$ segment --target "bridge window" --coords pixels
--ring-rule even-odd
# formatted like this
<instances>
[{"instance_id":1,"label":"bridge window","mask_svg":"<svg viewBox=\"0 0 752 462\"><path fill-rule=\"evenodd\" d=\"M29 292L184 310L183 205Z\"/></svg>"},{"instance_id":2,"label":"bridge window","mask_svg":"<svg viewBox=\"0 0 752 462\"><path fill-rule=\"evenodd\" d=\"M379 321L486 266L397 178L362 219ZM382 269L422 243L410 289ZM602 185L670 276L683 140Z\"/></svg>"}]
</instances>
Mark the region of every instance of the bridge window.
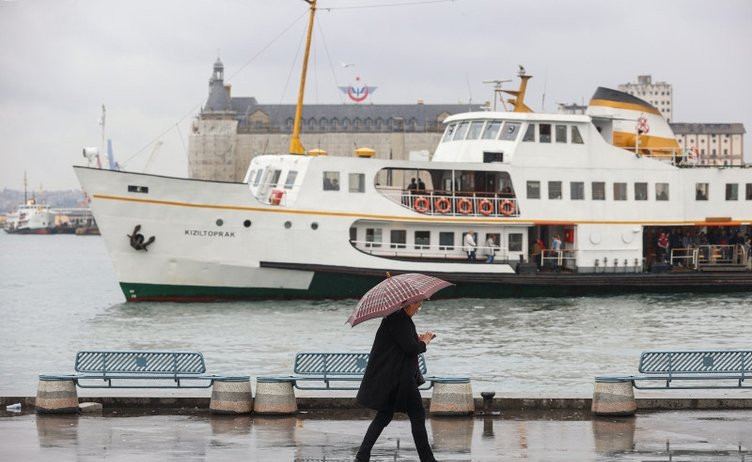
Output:
<instances>
[{"instance_id":1,"label":"bridge window","mask_svg":"<svg viewBox=\"0 0 752 462\"><path fill-rule=\"evenodd\" d=\"M696 183L696 200L699 201L707 201L709 196L709 184L707 183Z\"/></svg>"},{"instance_id":2,"label":"bridge window","mask_svg":"<svg viewBox=\"0 0 752 462\"><path fill-rule=\"evenodd\" d=\"M445 131L445 133L442 139L442 142L446 142L452 140L453 135L457 124L452 124L448 125Z\"/></svg>"},{"instance_id":3,"label":"bridge window","mask_svg":"<svg viewBox=\"0 0 752 462\"><path fill-rule=\"evenodd\" d=\"M454 250L454 232L439 232L439 250Z\"/></svg>"},{"instance_id":4,"label":"bridge window","mask_svg":"<svg viewBox=\"0 0 752 462\"><path fill-rule=\"evenodd\" d=\"M734 201L738 200L738 184L734 183L727 183L726 186L726 200L729 201Z\"/></svg>"},{"instance_id":5,"label":"bridge window","mask_svg":"<svg viewBox=\"0 0 752 462\"><path fill-rule=\"evenodd\" d=\"M572 200L584 200L584 182L570 182L570 195Z\"/></svg>"},{"instance_id":6,"label":"bridge window","mask_svg":"<svg viewBox=\"0 0 752 462\"><path fill-rule=\"evenodd\" d=\"M539 143L550 143L551 139L552 131L551 124L539 124L538 129L539 127Z\"/></svg>"},{"instance_id":7,"label":"bridge window","mask_svg":"<svg viewBox=\"0 0 752 462\"><path fill-rule=\"evenodd\" d=\"M540 199L540 181L527 181L527 199Z\"/></svg>"},{"instance_id":8,"label":"bridge window","mask_svg":"<svg viewBox=\"0 0 752 462\"><path fill-rule=\"evenodd\" d=\"M365 174L359 173L349 173L349 192L365 192Z\"/></svg>"},{"instance_id":9,"label":"bridge window","mask_svg":"<svg viewBox=\"0 0 752 462\"><path fill-rule=\"evenodd\" d=\"M278 169L273 171L272 179L271 179L270 183L269 183L271 187L276 187L279 181L281 174L281 170Z\"/></svg>"},{"instance_id":10,"label":"bridge window","mask_svg":"<svg viewBox=\"0 0 752 462\"><path fill-rule=\"evenodd\" d=\"M644 201L648 199L648 191L647 193L648 184L643 182L639 182L634 184L634 193L636 201Z\"/></svg>"},{"instance_id":11,"label":"bridge window","mask_svg":"<svg viewBox=\"0 0 752 462\"><path fill-rule=\"evenodd\" d=\"M335 171L324 171L323 174L323 190L328 191L339 191L340 187L339 186L339 172Z\"/></svg>"},{"instance_id":12,"label":"bridge window","mask_svg":"<svg viewBox=\"0 0 752 462\"><path fill-rule=\"evenodd\" d=\"M520 128L520 122L506 122L503 127L501 135L501 139L507 141L515 141Z\"/></svg>"},{"instance_id":13,"label":"bridge window","mask_svg":"<svg viewBox=\"0 0 752 462\"><path fill-rule=\"evenodd\" d=\"M534 142L535 140L535 124L529 124L523 137L522 141L525 142Z\"/></svg>"},{"instance_id":14,"label":"bridge window","mask_svg":"<svg viewBox=\"0 0 752 462\"><path fill-rule=\"evenodd\" d=\"M592 185L592 200L605 200L605 182L592 182L591 187Z\"/></svg>"},{"instance_id":15,"label":"bridge window","mask_svg":"<svg viewBox=\"0 0 752 462\"><path fill-rule=\"evenodd\" d=\"M485 131L484 129L481 139L496 139L498 135L500 129L502 125L502 121L490 121L486 124Z\"/></svg>"},{"instance_id":16,"label":"bridge window","mask_svg":"<svg viewBox=\"0 0 752 462\"><path fill-rule=\"evenodd\" d=\"M406 230L390 230L390 248L395 248L402 249L406 247Z\"/></svg>"},{"instance_id":17,"label":"bridge window","mask_svg":"<svg viewBox=\"0 0 752 462\"><path fill-rule=\"evenodd\" d=\"M567 143L567 126L565 125L556 125L555 127L556 141L558 143Z\"/></svg>"},{"instance_id":18,"label":"bridge window","mask_svg":"<svg viewBox=\"0 0 752 462\"><path fill-rule=\"evenodd\" d=\"M414 244L415 249L425 249L429 248L430 244L430 231L415 231L414 237L415 241L415 246Z\"/></svg>"},{"instance_id":19,"label":"bridge window","mask_svg":"<svg viewBox=\"0 0 752 462\"><path fill-rule=\"evenodd\" d=\"M263 169L259 169L256 173L255 179L253 180L253 184L254 186L258 186L260 182L263 173Z\"/></svg>"},{"instance_id":20,"label":"bridge window","mask_svg":"<svg viewBox=\"0 0 752 462\"><path fill-rule=\"evenodd\" d=\"M285 189L292 189L293 186L298 172L292 170L288 172L288 173L284 186Z\"/></svg>"},{"instance_id":21,"label":"bridge window","mask_svg":"<svg viewBox=\"0 0 752 462\"><path fill-rule=\"evenodd\" d=\"M365 247L381 247L382 239L382 228L366 228L366 242Z\"/></svg>"},{"instance_id":22,"label":"bridge window","mask_svg":"<svg viewBox=\"0 0 752 462\"><path fill-rule=\"evenodd\" d=\"M483 128L484 122L482 121L475 121L471 123L468 131L466 139L469 140L474 140L479 138Z\"/></svg>"},{"instance_id":23,"label":"bridge window","mask_svg":"<svg viewBox=\"0 0 752 462\"><path fill-rule=\"evenodd\" d=\"M558 200L562 199L562 181L548 181L548 198L554 200Z\"/></svg>"},{"instance_id":24,"label":"bridge window","mask_svg":"<svg viewBox=\"0 0 752 462\"><path fill-rule=\"evenodd\" d=\"M461 122L458 126L452 139L455 141L460 140L464 140L466 134L469 126L469 122Z\"/></svg>"},{"instance_id":25,"label":"bridge window","mask_svg":"<svg viewBox=\"0 0 752 462\"><path fill-rule=\"evenodd\" d=\"M627 183L618 182L613 184L613 192L615 201L627 201Z\"/></svg>"},{"instance_id":26,"label":"bridge window","mask_svg":"<svg viewBox=\"0 0 752 462\"><path fill-rule=\"evenodd\" d=\"M656 183L656 201L669 201L669 183Z\"/></svg>"},{"instance_id":27,"label":"bridge window","mask_svg":"<svg viewBox=\"0 0 752 462\"><path fill-rule=\"evenodd\" d=\"M752 183L747 183L746 186L745 196L746 200L752 200Z\"/></svg>"}]
</instances>

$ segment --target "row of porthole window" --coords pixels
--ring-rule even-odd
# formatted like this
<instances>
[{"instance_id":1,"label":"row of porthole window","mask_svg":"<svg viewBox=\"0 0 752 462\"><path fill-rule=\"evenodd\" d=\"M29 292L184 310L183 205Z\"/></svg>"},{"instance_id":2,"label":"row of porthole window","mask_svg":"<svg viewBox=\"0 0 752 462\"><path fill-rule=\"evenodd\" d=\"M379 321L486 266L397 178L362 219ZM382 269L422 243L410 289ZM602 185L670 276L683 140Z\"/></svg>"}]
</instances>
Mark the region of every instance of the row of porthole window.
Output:
<instances>
[{"instance_id":1,"label":"row of porthole window","mask_svg":"<svg viewBox=\"0 0 752 462\"><path fill-rule=\"evenodd\" d=\"M563 196L563 181L548 181L548 198L552 200L561 200ZM614 182L612 199L616 201L626 201L628 197L627 182ZM585 200L585 182L570 182L570 200ZM606 200L606 182L591 182L591 200ZM648 182L636 182L633 188L635 201L648 201ZM527 199L541 199L541 181L529 180L527 184ZM740 193L739 183L725 183L725 200L731 201L739 200ZM655 183L655 201L669 201L669 183ZM705 201L709 199L710 183L696 183L696 201ZM752 200L752 183L745 183L744 188L744 194L745 200Z\"/></svg>"},{"instance_id":2,"label":"row of porthole window","mask_svg":"<svg viewBox=\"0 0 752 462\"><path fill-rule=\"evenodd\" d=\"M245 221L244 219L243 225L245 228L249 228L252 224L251 220L246 219ZM317 230L319 226L317 222L312 222L310 226L312 230ZM220 227L224 225L224 220L220 218L215 222L218 227ZM291 229L292 225L291 221L287 221L283 224L286 229Z\"/></svg>"}]
</instances>

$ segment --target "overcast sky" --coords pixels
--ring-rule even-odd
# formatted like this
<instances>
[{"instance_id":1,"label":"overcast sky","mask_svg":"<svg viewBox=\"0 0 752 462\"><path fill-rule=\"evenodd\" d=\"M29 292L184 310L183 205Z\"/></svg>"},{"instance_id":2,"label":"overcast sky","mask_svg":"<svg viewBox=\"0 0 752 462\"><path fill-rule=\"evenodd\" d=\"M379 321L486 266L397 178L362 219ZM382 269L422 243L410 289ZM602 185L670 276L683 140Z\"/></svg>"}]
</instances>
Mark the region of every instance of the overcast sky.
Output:
<instances>
[{"instance_id":1,"label":"overcast sky","mask_svg":"<svg viewBox=\"0 0 752 462\"><path fill-rule=\"evenodd\" d=\"M493 0L416 1L412 0L320 0L306 98L308 103L340 103L344 100L336 87L351 84L358 75L366 85L379 87L370 100L374 103L412 103L421 97L426 103L483 102L492 99L492 88L482 80L513 78L520 63L532 74L527 102L540 112L545 91L545 110L555 112L557 102L587 102L598 86L615 87L645 73L673 85L675 122L740 122L752 131L752 2L748 0L519 1ZM86 164L80 148L101 145L101 129L98 123L102 104L107 105L107 137L112 139L117 160L131 170L153 173L182 176L187 174L187 141L191 122L206 99L212 65L219 53L234 96L255 96L262 104L293 103L296 97L307 4L299 0L0 0L0 186L21 190L26 169L31 189L79 189L71 164ZM151 162L147 162L158 139L163 142ZM748 136L744 139L748 161L752 150Z\"/></svg>"}]
</instances>

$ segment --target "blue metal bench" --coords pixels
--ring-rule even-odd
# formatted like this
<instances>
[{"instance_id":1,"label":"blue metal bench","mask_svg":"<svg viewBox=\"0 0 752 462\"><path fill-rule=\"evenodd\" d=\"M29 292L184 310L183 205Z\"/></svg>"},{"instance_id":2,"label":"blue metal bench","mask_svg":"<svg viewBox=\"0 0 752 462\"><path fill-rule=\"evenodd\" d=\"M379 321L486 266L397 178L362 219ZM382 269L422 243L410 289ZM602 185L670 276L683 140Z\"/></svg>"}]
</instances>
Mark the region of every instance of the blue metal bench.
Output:
<instances>
[{"instance_id":1,"label":"blue metal bench","mask_svg":"<svg viewBox=\"0 0 752 462\"><path fill-rule=\"evenodd\" d=\"M369 353L340 353L305 352L296 354L294 366L294 375L287 376L281 375L257 377L257 382L292 382L296 388L303 390L356 390L360 387L352 382L361 382L369 359ZM443 377L427 376L427 369L425 357L422 353L418 359L420 371L427 383L420 389L430 389L435 382L450 383L469 383L470 379L466 377ZM308 382L318 382L319 385L302 385Z\"/></svg>"},{"instance_id":2,"label":"blue metal bench","mask_svg":"<svg viewBox=\"0 0 752 462\"><path fill-rule=\"evenodd\" d=\"M752 350L717 350L715 351L646 351L641 354L639 366L640 375L610 375L598 376L595 380L602 383L631 381L635 389L725 389L752 388L752 384L748 380L752 375Z\"/></svg>"},{"instance_id":3,"label":"blue metal bench","mask_svg":"<svg viewBox=\"0 0 752 462\"><path fill-rule=\"evenodd\" d=\"M248 381L250 376L233 376L206 374L206 370L203 355L199 352L157 351L140 351L105 350L101 351L79 351L76 356L75 367L76 373L59 375L45 374L39 376L40 380L72 380L78 387L85 388L210 388L216 380L229 381ZM147 384L132 384L132 380L146 380L156 382Z\"/></svg>"}]
</instances>

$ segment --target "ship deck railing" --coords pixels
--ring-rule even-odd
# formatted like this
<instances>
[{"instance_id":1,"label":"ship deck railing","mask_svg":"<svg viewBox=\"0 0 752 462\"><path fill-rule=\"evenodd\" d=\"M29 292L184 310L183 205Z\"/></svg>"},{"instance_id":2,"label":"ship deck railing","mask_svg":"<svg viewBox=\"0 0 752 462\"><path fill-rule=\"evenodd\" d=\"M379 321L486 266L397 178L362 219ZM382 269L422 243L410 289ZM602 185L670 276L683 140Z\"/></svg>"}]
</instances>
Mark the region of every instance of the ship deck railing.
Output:
<instances>
[{"instance_id":1,"label":"ship deck railing","mask_svg":"<svg viewBox=\"0 0 752 462\"><path fill-rule=\"evenodd\" d=\"M685 248L675 248L671 249L669 262L674 266L680 264L685 267L697 270L707 267L726 265L744 266L748 258L749 251L744 245L736 244L710 244L708 245L701 245Z\"/></svg>"},{"instance_id":2,"label":"ship deck railing","mask_svg":"<svg viewBox=\"0 0 752 462\"><path fill-rule=\"evenodd\" d=\"M687 168L712 166L714 164L704 164L700 161L710 161L714 162L718 160L715 155L710 156L700 153L697 147L681 148L675 148L659 147L655 148L627 146L623 146L623 149L636 154L639 157L648 157L669 163L674 166ZM740 165L723 165L724 168L735 167L746 167L743 163Z\"/></svg>"},{"instance_id":3,"label":"ship deck railing","mask_svg":"<svg viewBox=\"0 0 752 462\"><path fill-rule=\"evenodd\" d=\"M379 187L379 191L393 201L409 209L422 214L436 216L452 216L509 218L521 216L517 199L513 193L472 192L436 190L405 190L401 188Z\"/></svg>"},{"instance_id":4,"label":"ship deck railing","mask_svg":"<svg viewBox=\"0 0 752 462\"><path fill-rule=\"evenodd\" d=\"M709 265L744 265L748 256L748 251L744 245L735 244L731 245L701 245L697 246L698 252L698 266Z\"/></svg>"},{"instance_id":5,"label":"ship deck railing","mask_svg":"<svg viewBox=\"0 0 752 462\"><path fill-rule=\"evenodd\" d=\"M576 249L563 249L559 250L549 249L544 249L541 253L541 266L554 266L554 264L559 268L576 269Z\"/></svg>"},{"instance_id":6,"label":"ship deck railing","mask_svg":"<svg viewBox=\"0 0 752 462\"><path fill-rule=\"evenodd\" d=\"M640 146L625 146L622 148L634 153L639 157L648 157L667 162L677 166L695 166L699 164L699 153L693 148L674 148L664 147L652 148Z\"/></svg>"},{"instance_id":7,"label":"ship deck railing","mask_svg":"<svg viewBox=\"0 0 752 462\"><path fill-rule=\"evenodd\" d=\"M693 269L698 269L699 259L699 248L672 248L670 252L670 259L669 261L672 266L681 265Z\"/></svg>"},{"instance_id":8,"label":"ship deck railing","mask_svg":"<svg viewBox=\"0 0 752 462\"><path fill-rule=\"evenodd\" d=\"M375 256L410 259L437 259L450 260L454 262L461 261L466 261L467 255L462 245L411 244L387 242L371 240L350 240L352 245L361 251ZM493 248L495 258L495 262L505 262L509 261L509 249L505 246L497 246ZM483 257L487 256L492 248L487 246L476 246L476 253L479 263Z\"/></svg>"}]
</instances>

